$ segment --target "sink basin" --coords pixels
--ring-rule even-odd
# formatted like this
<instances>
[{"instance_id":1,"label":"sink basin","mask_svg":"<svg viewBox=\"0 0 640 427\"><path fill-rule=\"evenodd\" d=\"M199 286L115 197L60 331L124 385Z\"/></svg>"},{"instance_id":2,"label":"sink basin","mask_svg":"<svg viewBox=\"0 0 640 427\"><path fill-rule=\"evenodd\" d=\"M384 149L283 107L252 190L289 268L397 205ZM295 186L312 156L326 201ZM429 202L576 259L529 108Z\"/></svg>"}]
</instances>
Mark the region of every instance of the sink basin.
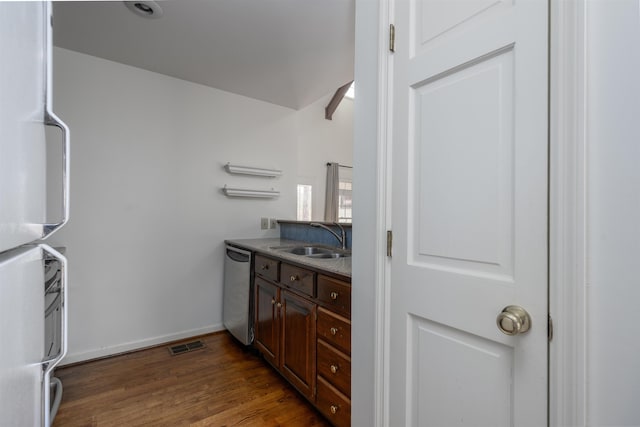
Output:
<instances>
[{"instance_id":1,"label":"sink basin","mask_svg":"<svg viewBox=\"0 0 640 427\"><path fill-rule=\"evenodd\" d=\"M325 258L323 259L336 258L348 257L351 255L348 253L333 252L329 252L327 253L323 253L311 255L308 255L308 257L313 258Z\"/></svg>"},{"instance_id":2,"label":"sink basin","mask_svg":"<svg viewBox=\"0 0 640 427\"><path fill-rule=\"evenodd\" d=\"M330 248L308 245L304 246L286 247L274 247L271 249L276 249L285 252L296 255L305 256L313 258L320 258L325 259L336 258L349 257L351 253L338 251Z\"/></svg>"},{"instance_id":3,"label":"sink basin","mask_svg":"<svg viewBox=\"0 0 640 427\"><path fill-rule=\"evenodd\" d=\"M310 255L329 254L330 252L329 250L322 248L311 246L303 246L299 247L295 247L284 251L297 255L304 255L308 256Z\"/></svg>"}]
</instances>

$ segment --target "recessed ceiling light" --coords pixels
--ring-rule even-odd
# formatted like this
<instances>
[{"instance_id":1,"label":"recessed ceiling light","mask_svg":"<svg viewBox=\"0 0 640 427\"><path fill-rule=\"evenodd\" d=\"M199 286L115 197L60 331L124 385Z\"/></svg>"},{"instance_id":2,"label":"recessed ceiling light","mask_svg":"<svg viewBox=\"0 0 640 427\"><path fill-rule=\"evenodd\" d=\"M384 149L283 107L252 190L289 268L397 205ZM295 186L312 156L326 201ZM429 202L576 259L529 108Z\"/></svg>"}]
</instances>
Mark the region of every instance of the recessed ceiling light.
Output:
<instances>
[{"instance_id":1,"label":"recessed ceiling light","mask_svg":"<svg viewBox=\"0 0 640 427\"><path fill-rule=\"evenodd\" d=\"M125 5L133 12L138 15L143 17L155 19L160 18L163 14L163 12L159 5L154 1L150 0L142 0L140 1L124 1Z\"/></svg>"}]
</instances>

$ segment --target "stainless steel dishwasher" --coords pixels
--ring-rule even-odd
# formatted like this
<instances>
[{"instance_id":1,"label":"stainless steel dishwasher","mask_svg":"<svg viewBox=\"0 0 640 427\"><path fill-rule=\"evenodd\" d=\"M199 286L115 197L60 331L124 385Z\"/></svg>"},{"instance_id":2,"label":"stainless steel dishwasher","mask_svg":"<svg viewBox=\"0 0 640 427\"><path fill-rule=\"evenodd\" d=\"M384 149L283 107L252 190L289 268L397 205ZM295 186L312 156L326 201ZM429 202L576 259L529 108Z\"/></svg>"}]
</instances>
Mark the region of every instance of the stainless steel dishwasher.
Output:
<instances>
[{"instance_id":1,"label":"stainless steel dishwasher","mask_svg":"<svg viewBox=\"0 0 640 427\"><path fill-rule=\"evenodd\" d=\"M251 295L251 252L228 245L226 245L224 271L223 322L228 331L243 344L248 345L253 342L253 333L252 310L253 305Z\"/></svg>"}]
</instances>

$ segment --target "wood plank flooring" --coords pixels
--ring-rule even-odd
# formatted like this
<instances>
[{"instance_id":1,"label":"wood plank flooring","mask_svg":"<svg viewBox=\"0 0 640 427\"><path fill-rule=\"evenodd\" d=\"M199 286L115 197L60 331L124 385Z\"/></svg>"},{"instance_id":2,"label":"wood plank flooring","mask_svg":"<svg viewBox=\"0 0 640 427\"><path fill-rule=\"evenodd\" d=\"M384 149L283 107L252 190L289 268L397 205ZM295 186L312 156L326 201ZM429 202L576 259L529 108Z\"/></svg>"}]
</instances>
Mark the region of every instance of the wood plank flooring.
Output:
<instances>
[{"instance_id":1,"label":"wood plank flooring","mask_svg":"<svg viewBox=\"0 0 640 427\"><path fill-rule=\"evenodd\" d=\"M53 427L118 426L201 426L330 427L329 423L283 379L257 355L243 349L226 331L198 338L205 343L206 349L171 356L166 346L141 351L79 365L59 368L55 375L62 380L64 390L62 402Z\"/></svg>"}]
</instances>

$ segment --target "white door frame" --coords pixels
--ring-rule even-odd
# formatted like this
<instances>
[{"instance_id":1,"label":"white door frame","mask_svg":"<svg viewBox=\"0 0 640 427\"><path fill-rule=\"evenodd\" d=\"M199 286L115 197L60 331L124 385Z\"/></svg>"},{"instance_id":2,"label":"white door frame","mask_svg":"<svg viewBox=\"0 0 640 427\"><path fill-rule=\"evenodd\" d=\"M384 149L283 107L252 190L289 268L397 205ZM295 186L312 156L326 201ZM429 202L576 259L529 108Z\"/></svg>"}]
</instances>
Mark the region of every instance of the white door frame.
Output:
<instances>
[{"instance_id":1,"label":"white door frame","mask_svg":"<svg viewBox=\"0 0 640 427\"><path fill-rule=\"evenodd\" d=\"M586 255L586 221L587 207L586 184L587 102L586 55L588 38L586 17L588 4L587 0L551 0L550 99L550 213L549 257L550 263L550 314L553 320L554 336L550 346L550 402L549 409L551 426L586 426L587 392L586 380L587 356Z\"/></svg>"},{"instance_id":2,"label":"white door frame","mask_svg":"<svg viewBox=\"0 0 640 427\"><path fill-rule=\"evenodd\" d=\"M587 102L585 65L587 41L586 22L586 0L550 0L550 94L549 265L549 307L554 326L554 337L550 345L549 412L550 426L586 426L586 305L585 294L586 272L586 197L585 118ZM371 415L360 419L371 419L376 427L388 426L388 379L391 371L388 365L389 296L391 292L389 261L385 255L386 233L391 223L390 171L391 153L391 121L393 112L387 108L392 98L388 82L393 76L391 54L388 50L389 24L393 22L393 0L379 0L376 14L372 10L375 6L371 0L356 0L356 78L359 93L369 93L377 102L377 114L356 112L355 133L355 153L371 150L372 141L358 136L367 134L375 119L376 148L375 153L375 182L369 181L367 189L358 188L358 192L369 192L368 207L376 207L375 221L359 231L354 227L356 248L374 248L375 253L368 263L354 262L353 276L356 287L358 277L367 277L366 270L374 272L372 296L375 324L359 322L357 310L354 314L354 336L366 337L373 352L370 365L374 367L373 384L354 372L354 395L371 393L364 388L373 386L372 401L354 400L353 412L370 411ZM376 75L372 78L373 70L359 66L359 58L371 58L374 48L377 55ZM358 426L359 418L354 418L354 426Z\"/></svg>"}]
</instances>

